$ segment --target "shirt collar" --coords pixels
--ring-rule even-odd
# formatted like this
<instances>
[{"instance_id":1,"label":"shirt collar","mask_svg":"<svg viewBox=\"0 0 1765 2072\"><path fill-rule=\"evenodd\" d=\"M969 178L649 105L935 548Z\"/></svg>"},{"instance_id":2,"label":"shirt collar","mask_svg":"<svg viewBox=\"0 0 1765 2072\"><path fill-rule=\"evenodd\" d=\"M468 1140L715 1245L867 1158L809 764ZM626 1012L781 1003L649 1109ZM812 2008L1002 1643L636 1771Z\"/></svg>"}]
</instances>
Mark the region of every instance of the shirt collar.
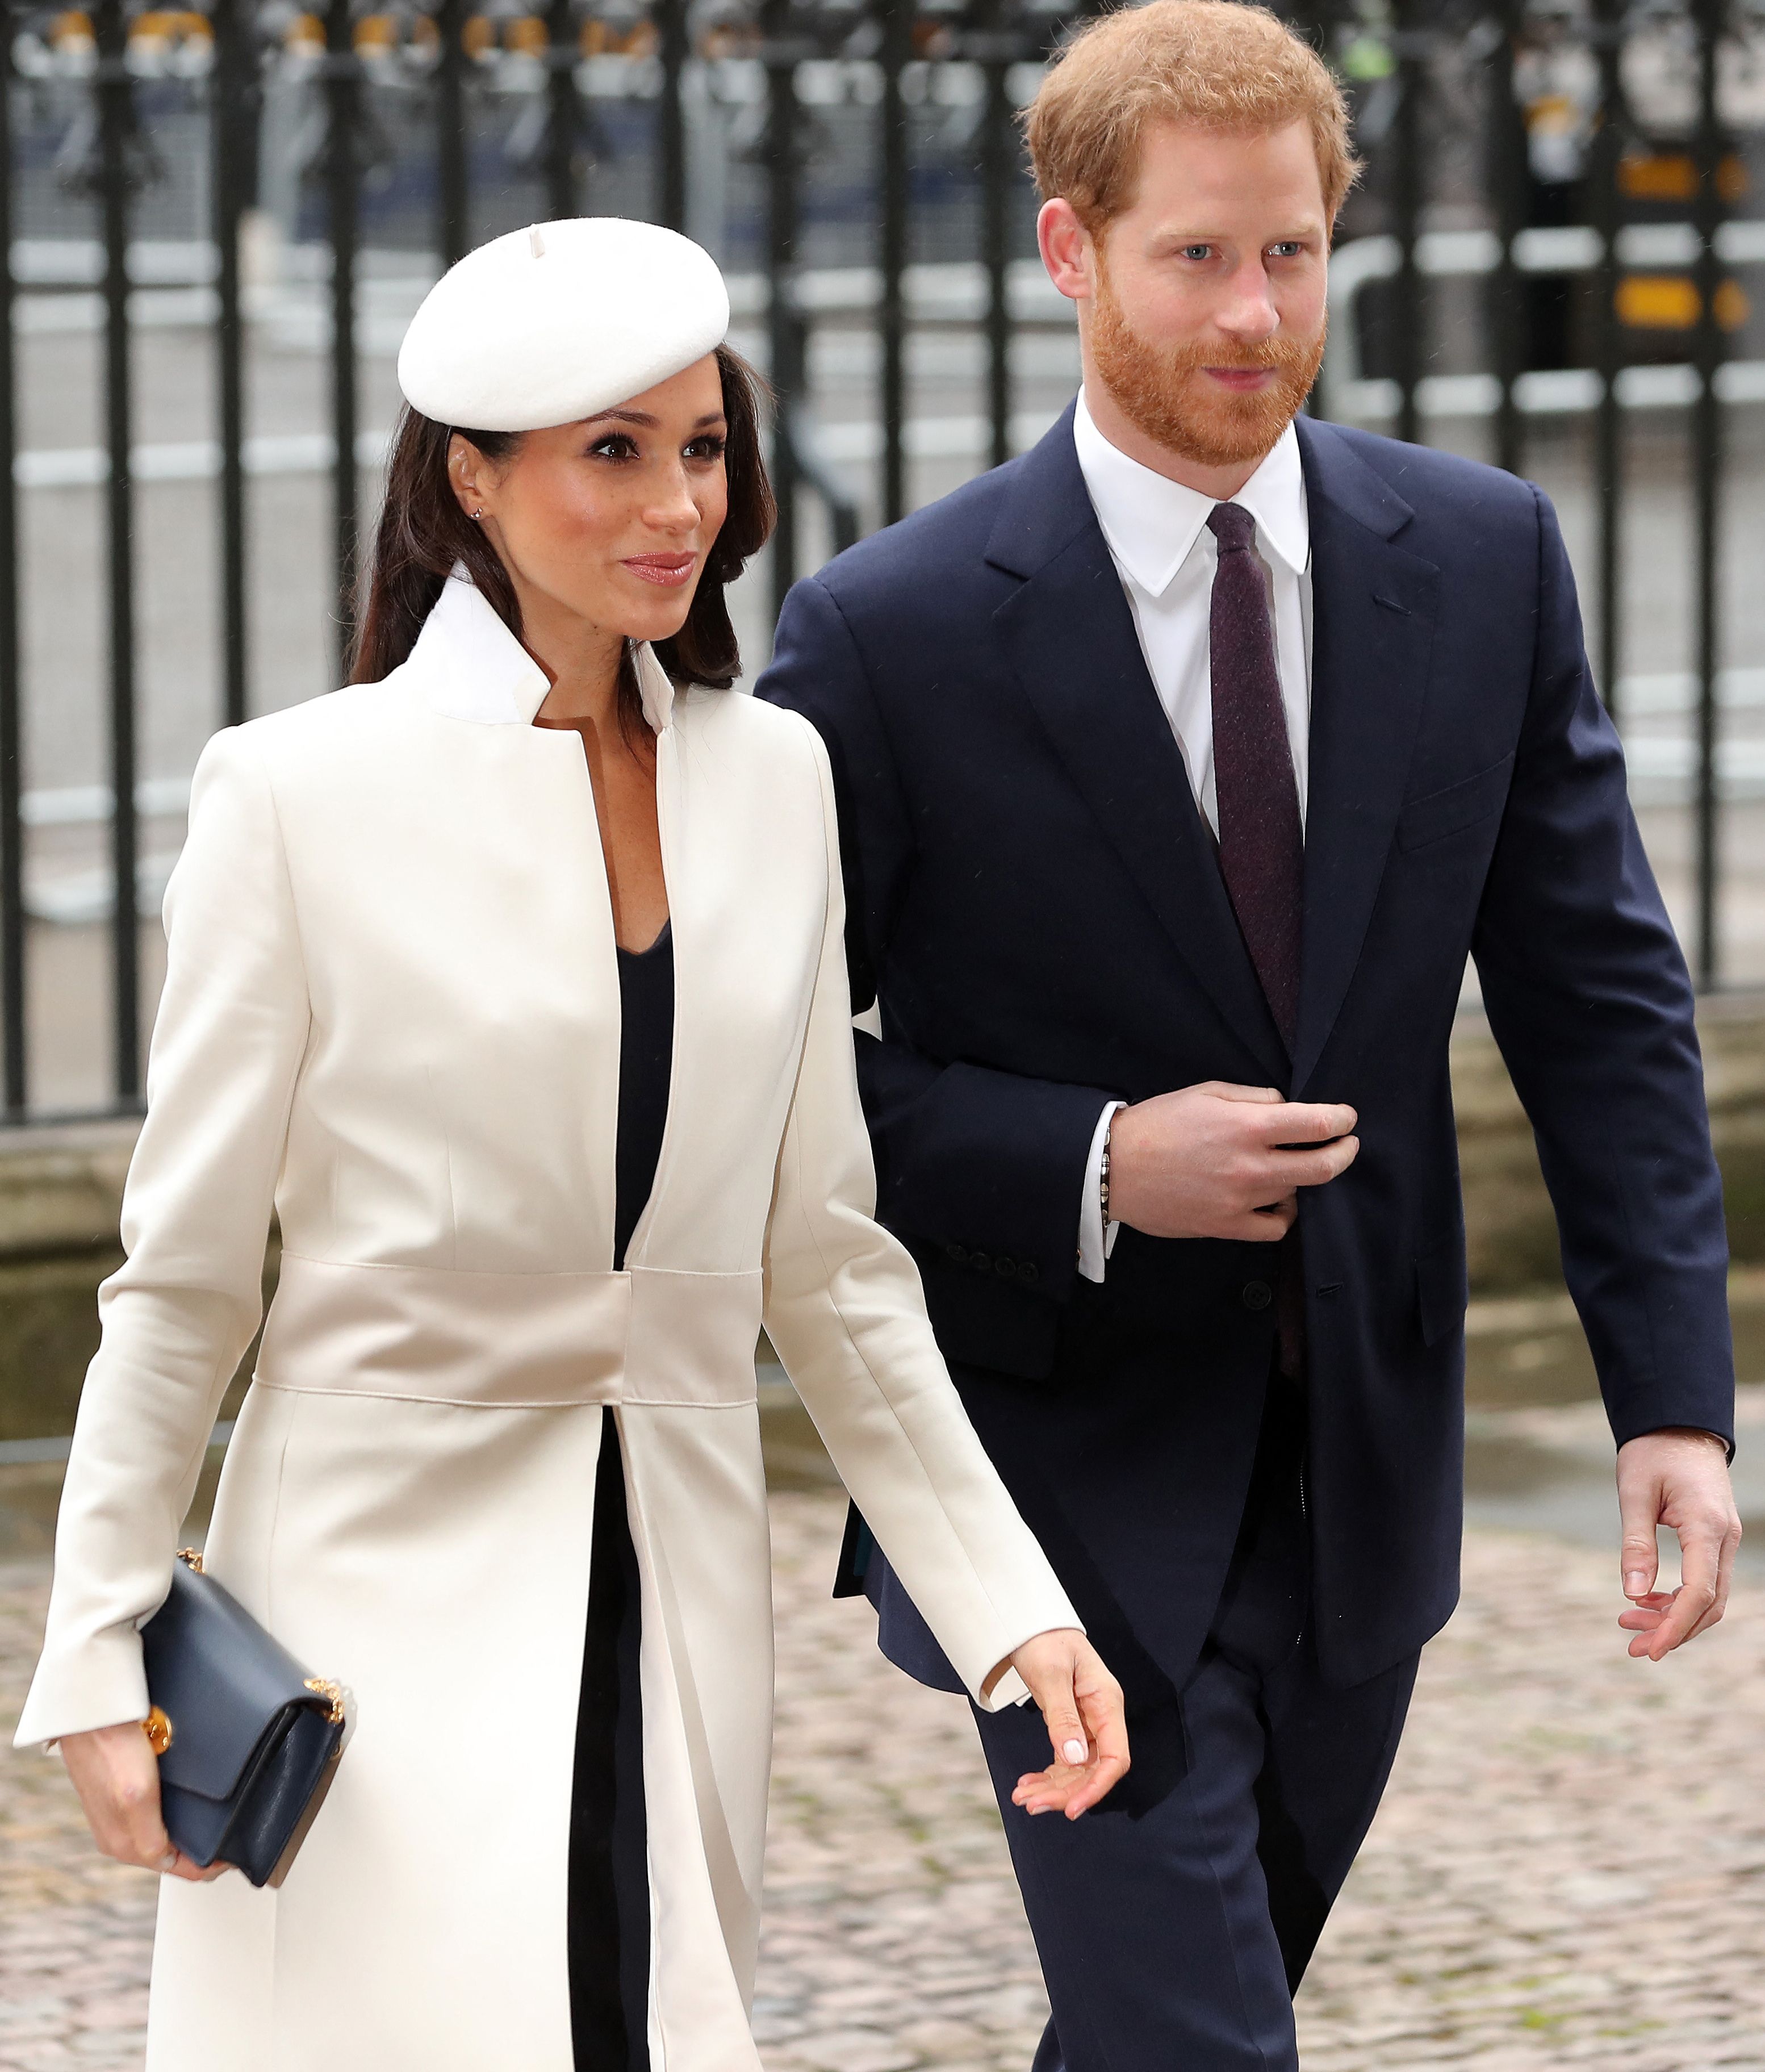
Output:
<instances>
[{"instance_id":1,"label":"shirt collar","mask_svg":"<svg viewBox=\"0 0 1765 2072\"><path fill-rule=\"evenodd\" d=\"M421 676L430 706L449 717L482 724L531 725L550 686L545 673L472 582L462 565L448 578L413 647L408 664ZM644 716L653 731L660 734L671 725L674 687L648 643L639 644L634 660Z\"/></svg>"},{"instance_id":2,"label":"shirt collar","mask_svg":"<svg viewBox=\"0 0 1765 2072\"><path fill-rule=\"evenodd\" d=\"M1191 552L1216 501L1143 465L1111 444L1098 429L1082 388L1074 412L1073 435L1079 464L1100 525L1114 560L1139 589L1155 597L1163 594ZM1309 562L1309 519L1298 438L1291 422L1245 487L1231 500L1250 511L1257 522L1259 544L1299 575Z\"/></svg>"}]
</instances>

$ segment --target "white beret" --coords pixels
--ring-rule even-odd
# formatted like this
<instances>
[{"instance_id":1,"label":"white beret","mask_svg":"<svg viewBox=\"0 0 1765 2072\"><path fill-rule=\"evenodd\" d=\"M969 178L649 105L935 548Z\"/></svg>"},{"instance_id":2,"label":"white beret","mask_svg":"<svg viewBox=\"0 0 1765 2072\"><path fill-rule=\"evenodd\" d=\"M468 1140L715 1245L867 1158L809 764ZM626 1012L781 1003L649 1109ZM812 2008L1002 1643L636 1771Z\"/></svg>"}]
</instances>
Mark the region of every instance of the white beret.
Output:
<instances>
[{"instance_id":1,"label":"white beret","mask_svg":"<svg viewBox=\"0 0 1765 2072\"><path fill-rule=\"evenodd\" d=\"M573 422L613 407L684 370L724 341L730 317L727 290L716 263L696 243L662 227L618 218L577 218L545 223L496 238L458 261L425 297L402 342L397 369L400 387L413 409L441 423L489 431L521 431Z\"/></svg>"}]
</instances>

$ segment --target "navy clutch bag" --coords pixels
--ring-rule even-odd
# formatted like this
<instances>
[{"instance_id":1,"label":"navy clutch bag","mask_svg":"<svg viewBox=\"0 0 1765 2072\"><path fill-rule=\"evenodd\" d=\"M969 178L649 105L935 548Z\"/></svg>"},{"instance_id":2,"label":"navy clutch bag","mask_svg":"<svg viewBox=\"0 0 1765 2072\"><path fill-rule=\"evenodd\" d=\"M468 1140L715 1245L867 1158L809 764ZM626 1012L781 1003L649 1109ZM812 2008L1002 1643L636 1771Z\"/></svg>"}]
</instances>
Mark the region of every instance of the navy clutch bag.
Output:
<instances>
[{"instance_id":1,"label":"navy clutch bag","mask_svg":"<svg viewBox=\"0 0 1765 2072\"><path fill-rule=\"evenodd\" d=\"M202 1572L200 1556L187 1548L174 1565L170 1593L142 1631L150 1712L146 1730L158 1758L163 1819L172 1843L201 1867L220 1860L238 1868L254 1886L279 1885L319 1809L340 1756L346 1725L343 1695L335 1684L310 1675L218 1582Z\"/></svg>"}]
</instances>

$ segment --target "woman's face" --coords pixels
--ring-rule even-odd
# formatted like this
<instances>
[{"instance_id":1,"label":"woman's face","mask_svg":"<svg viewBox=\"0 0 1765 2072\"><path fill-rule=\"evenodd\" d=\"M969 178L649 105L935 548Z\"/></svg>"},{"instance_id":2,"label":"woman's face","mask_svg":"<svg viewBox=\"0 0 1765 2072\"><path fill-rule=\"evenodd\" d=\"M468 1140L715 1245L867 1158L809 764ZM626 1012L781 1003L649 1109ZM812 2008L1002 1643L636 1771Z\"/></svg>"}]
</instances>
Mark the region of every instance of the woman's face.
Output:
<instances>
[{"instance_id":1,"label":"woman's face","mask_svg":"<svg viewBox=\"0 0 1765 2072\"><path fill-rule=\"evenodd\" d=\"M589 420L527 432L508 459L494 463L457 434L449 443L449 477L463 508L480 524L514 580L528 623L566 614L599 631L650 642L679 633L726 514L725 424L718 362L709 355L672 378Z\"/></svg>"}]
</instances>

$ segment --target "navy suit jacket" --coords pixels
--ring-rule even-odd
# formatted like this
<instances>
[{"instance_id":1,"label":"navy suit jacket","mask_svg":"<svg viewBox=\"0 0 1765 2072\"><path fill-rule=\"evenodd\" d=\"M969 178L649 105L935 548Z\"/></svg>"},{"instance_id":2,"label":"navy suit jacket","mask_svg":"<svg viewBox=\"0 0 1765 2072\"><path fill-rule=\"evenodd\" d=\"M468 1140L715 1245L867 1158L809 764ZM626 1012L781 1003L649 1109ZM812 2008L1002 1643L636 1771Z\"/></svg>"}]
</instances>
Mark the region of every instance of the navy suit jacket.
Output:
<instances>
[{"instance_id":1,"label":"navy suit jacket","mask_svg":"<svg viewBox=\"0 0 1765 2072\"><path fill-rule=\"evenodd\" d=\"M1301 418L1312 553L1314 631L1300 1009L1291 1059L1266 1005L1077 464L1069 413L1033 450L854 548L790 593L760 693L807 714L829 746L841 820L855 1005L880 999L884 1038L858 1039L883 1219L916 1256L934 1322L978 1430L1132 1700L1155 1703L1185 1679L1211 1622L1241 1515L1272 1356L1274 1252L1247 1243L1158 1240L1123 1229L1101 1286L1077 1276L1074 1255L1088 1150L1101 1106L1211 1079L1262 1084L1358 1111L1359 1157L1334 1184L1301 1193L1316 1640L1326 1675L1352 1684L1415 1651L1451 1612L1461 1533L1465 1249L1447 1050L1467 955L1475 959L1491 1024L1535 1131L1564 1256L1618 1442L1669 1424L1731 1432L1733 1388L1720 1181L1711 1152L1689 983L1629 809L1622 750L1591 680L1569 564L1550 503L1526 482L1447 454ZM885 1646L929 1675L914 1615L885 1581Z\"/></svg>"}]
</instances>

